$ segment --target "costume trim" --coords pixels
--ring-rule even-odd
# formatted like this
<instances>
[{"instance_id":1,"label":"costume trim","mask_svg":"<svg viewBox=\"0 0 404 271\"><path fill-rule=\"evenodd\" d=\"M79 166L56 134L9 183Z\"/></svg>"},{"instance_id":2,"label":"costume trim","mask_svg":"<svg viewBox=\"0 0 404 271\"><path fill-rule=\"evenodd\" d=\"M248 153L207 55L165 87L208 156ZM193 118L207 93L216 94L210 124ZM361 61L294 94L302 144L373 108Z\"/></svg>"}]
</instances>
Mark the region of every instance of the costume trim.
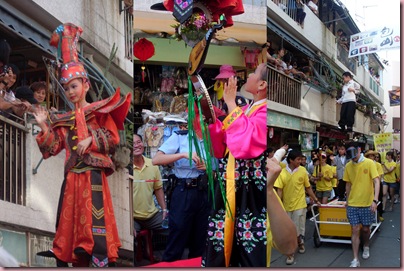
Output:
<instances>
[{"instance_id":1,"label":"costume trim","mask_svg":"<svg viewBox=\"0 0 404 271\"><path fill-rule=\"evenodd\" d=\"M241 108L240 107L236 107L224 120L223 122L223 126L225 130L237 119L241 116L243 112Z\"/></svg>"}]
</instances>

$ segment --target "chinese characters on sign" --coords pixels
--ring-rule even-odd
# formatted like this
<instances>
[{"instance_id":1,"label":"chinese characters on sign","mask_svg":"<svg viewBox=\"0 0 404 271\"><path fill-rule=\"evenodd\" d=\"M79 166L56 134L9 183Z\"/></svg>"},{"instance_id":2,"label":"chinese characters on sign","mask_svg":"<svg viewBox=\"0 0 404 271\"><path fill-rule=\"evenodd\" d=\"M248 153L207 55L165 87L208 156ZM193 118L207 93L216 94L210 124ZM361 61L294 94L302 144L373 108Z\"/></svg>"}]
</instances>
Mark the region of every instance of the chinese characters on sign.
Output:
<instances>
[{"instance_id":1,"label":"chinese characters on sign","mask_svg":"<svg viewBox=\"0 0 404 271\"><path fill-rule=\"evenodd\" d=\"M384 50L396 48L400 48L400 29L385 26L377 30L358 33L350 36L350 42L349 57L353 57L366 54L375 53L379 51Z\"/></svg>"},{"instance_id":2,"label":"chinese characters on sign","mask_svg":"<svg viewBox=\"0 0 404 271\"><path fill-rule=\"evenodd\" d=\"M393 134L391 133L380 133L382 134L377 134L373 135L374 141L375 150L380 153L381 161L383 162L385 161L385 157L387 152L391 150L393 147Z\"/></svg>"}]
</instances>

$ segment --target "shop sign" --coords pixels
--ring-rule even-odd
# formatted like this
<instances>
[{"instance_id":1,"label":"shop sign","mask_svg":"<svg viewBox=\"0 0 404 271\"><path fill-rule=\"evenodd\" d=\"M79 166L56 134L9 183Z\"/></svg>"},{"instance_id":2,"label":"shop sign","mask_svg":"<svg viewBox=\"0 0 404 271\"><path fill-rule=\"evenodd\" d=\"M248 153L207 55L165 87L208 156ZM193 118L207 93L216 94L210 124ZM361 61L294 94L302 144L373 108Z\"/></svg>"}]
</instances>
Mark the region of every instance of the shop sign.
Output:
<instances>
[{"instance_id":1,"label":"shop sign","mask_svg":"<svg viewBox=\"0 0 404 271\"><path fill-rule=\"evenodd\" d=\"M276 127L285 128L293 130L299 130L300 132L301 126L300 118L298 118L291 116L271 111L267 111L267 126L271 126Z\"/></svg>"},{"instance_id":2,"label":"shop sign","mask_svg":"<svg viewBox=\"0 0 404 271\"><path fill-rule=\"evenodd\" d=\"M30 262L30 266L45 267L52 267L56 266L56 261L54 258L38 256L37 253L42 251L46 251L52 249L53 247L53 238L46 236L30 233L29 232Z\"/></svg>"},{"instance_id":3,"label":"shop sign","mask_svg":"<svg viewBox=\"0 0 404 271\"><path fill-rule=\"evenodd\" d=\"M305 132L314 133L316 132L316 122L310 121L311 120L301 119L300 122L301 127L301 131Z\"/></svg>"},{"instance_id":4,"label":"shop sign","mask_svg":"<svg viewBox=\"0 0 404 271\"><path fill-rule=\"evenodd\" d=\"M8 252L21 264L27 264L27 241L26 234L23 232L19 232L11 231L0 228L0 247L3 247Z\"/></svg>"}]
</instances>

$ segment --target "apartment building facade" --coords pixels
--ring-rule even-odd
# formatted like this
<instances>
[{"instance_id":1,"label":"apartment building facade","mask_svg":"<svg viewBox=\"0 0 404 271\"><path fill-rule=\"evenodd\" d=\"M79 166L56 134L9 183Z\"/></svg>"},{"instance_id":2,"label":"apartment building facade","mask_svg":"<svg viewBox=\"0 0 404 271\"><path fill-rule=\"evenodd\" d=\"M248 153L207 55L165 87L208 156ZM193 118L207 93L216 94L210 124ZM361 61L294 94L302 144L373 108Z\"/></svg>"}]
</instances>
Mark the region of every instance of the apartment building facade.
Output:
<instances>
[{"instance_id":1,"label":"apartment building facade","mask_svg":"<svg viewBox=\"0 0 404 271\"><path fill-rule=\"evenodd\" d=\"M376 69L382 81L384 69L383 64L374 53L357 58L348 58L348 52L340 42L337 31L341 29L349 36L360 32L344 5L339 0L321 0L317 2L318 13L314 13L306 4L304 8L305 16L303 27L297 23L297 9L294 1L280 0L267 0L267 37L274 52L283 47L293 55L297 65L311 71L309 80L296 80L285 75L275 69L271 69L270 80L274 86L269 88L268 103L268 121L274 145L282 145L286 143L293 145L311 141L308 146L302 146L302 150L308 151L318 147L318 142L333 142L347 139L346 135L337 130L340 108L335 99L340 97L342 84L342 72L349 71L353 76L354 80L361 85L361 91L358 97L355 123L353 128L356 139L368 144L373 144L371 134L380 132L386 124L377 114L386 112L383 106L384 91L369 71L370 66Z\"/></svg>"}]
</instances>

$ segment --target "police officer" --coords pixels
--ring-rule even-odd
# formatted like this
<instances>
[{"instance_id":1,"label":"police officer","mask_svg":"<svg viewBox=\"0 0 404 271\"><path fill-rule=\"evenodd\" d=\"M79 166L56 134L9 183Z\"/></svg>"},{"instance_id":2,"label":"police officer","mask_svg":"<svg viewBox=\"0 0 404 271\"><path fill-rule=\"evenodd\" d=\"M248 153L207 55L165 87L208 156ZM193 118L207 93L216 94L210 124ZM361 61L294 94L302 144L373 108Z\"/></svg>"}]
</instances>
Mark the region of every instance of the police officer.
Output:
<instances>
[{"instance_id":1,"label":"police officer","mask_svg":"<svg viewBox=\"0 0 404 271\"><path fill-rule=\"evenodd\" d=\"M189 148L188 131L185 124L179 131L175 131L159 149L151 162L155 165L165 165L174 163L173 171L176 177L176 184L172 193L169 214L169 232L166 249L162 260L168 262L180 260L187 243L189 244L189 251L188 258L201 257L205 245L208 219L210 208L208 201L206 170L203 160L193 151L192 157L189 157ZM198 139L199 148L203 150L202 140ZM191 149L195 150L194 142ZM192 159L192 164L190 167L190 159Z\"/></svg>"}]
</instances>

